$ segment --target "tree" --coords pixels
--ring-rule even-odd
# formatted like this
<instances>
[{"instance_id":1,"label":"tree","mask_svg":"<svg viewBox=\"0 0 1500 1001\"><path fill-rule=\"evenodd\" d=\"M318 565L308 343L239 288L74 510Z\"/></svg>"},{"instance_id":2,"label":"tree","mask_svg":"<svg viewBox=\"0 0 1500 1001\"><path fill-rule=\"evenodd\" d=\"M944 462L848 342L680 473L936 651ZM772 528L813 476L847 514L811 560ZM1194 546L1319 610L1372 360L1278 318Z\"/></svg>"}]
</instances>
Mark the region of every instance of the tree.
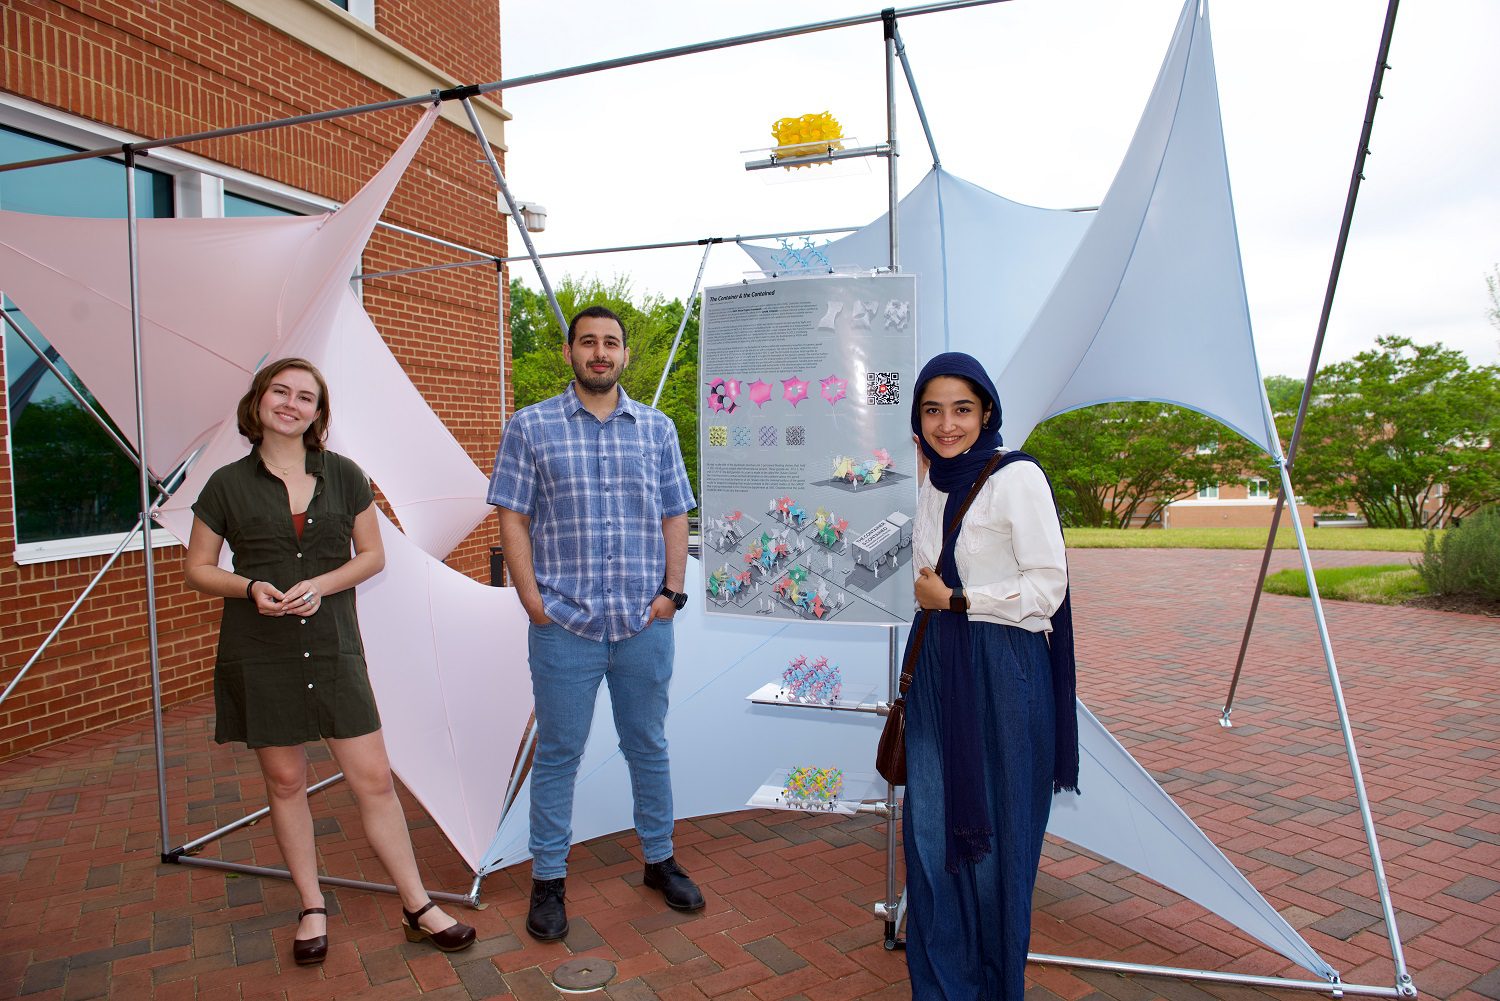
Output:
<instances>
[{"instance_id":1,"label":"tree","mask_svg":"<svg viewBox=\"0 0 1500 1001\"><path fill-rule=\"evenodd\" d=\"M590 305L604 305L619 315L626 330L630 359L620 382L632 399L649 404L653 399L684 312L683 303L653 295L634 298L627 279L618 278L608 286L597 278L583 280L567 277L554 290L564 315L570 317ZM512 281L510 327L512 339L513 389L517 409L559 394L574 375L563 355L564 336L544 294ZM676 425L685 464L696 496L697 492L698 309L695 301L658 406Z\"/></svg>"},{"instance_id":2,"label":"tree","mask_svg":"<svg viewBox=\"0 0 1500 1001\"><path fill-rule=\"evenodd\" d=\"M1266 393L1273 413L1279 417L1283 415L1295 415L1299 407L1304 385L1304 380L1282 375L1265 376L1264 382Z\"/></svg>"},{"instance_id":3,"label":"tree","mask_svg":"<svg viewBox=\"0 0 1500 1001\"><path fill-rule=\"evenodd\" d=\"M1500 456L1493 447L1500 434L1500 366L1472 366L1462 353L1439 344L1419 345L1401 336L1379 337L1376 348L1321 370L1294 470L1300 488L1314 504L1355 504L1371 526L1437 528L1500 499Z\"/></svg>"},{"instance_id":4,"label":"tree","mask_svg":"<svg viewBox=\"0 0 1500 1001\"><path fill-rule=\"evenodd\" d=\"M137 520L140 509L137 469L94 422L92 418L68 397L33 398L12 424L18 542L29 542L123 531ZM91 405L96 402L85 392Z\"/></svg>"},{"instance_id":5,"label":"tree","mask_svg":"<svg viewBox=\"0 0 1500 1001\"><path fill-rule=\"evenodd\" d=\"M1143 526L1155 520L1168 502L1204 484L1218 483L1223 477L1244 475L1243 450L1219 447L1220 441L1234 434L1216 422L1195 412L1163 404L1134 402L1104 404L1058 415L1038 426L1024 445L1047 469L1068 526L1128 527L1139 518Z\"/></svg>"}]
</instances>

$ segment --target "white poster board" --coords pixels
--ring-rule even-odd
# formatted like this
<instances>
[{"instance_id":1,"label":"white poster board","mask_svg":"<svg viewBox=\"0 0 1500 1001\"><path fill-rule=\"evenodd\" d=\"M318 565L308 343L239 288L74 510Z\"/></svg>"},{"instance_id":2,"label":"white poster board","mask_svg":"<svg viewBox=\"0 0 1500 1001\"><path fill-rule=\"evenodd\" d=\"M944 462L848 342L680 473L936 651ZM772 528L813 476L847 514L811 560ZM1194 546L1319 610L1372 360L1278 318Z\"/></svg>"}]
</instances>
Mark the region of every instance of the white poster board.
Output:
<instances>
[{"instance_id":1,"label":"white poster board","mask_svg":"<svg viewBox=\"0 0 1500 1001\"><path fill-rule=\"evenodd\" d=\"M847 624L909 623L912 614L911 539L917 484L907 396L915 374L916 277L900 274L780 278L709 288L703 294L700 346L700 529L706 612L713 614Z\"/></svg>"}]
</instances>

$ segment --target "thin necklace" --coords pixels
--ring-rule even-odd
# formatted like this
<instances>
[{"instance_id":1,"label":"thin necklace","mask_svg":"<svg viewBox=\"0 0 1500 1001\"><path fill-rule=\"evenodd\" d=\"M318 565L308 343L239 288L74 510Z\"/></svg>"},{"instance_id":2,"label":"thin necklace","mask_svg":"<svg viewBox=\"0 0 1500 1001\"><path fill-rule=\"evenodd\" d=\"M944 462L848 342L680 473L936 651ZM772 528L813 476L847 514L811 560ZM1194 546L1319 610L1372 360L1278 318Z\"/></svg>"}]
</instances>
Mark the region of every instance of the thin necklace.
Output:
<instances>
[{"instance_id":1,"label":"thin necklace","mask_svg":"<svg viewBox=\"0 0 1500 1001\"><path fill-rule=\"evenodd\" d=\"M272 461L262 453L261 456L262 460L273 468L280 471L283 477L290 477L292 468L280 465Z\"/></svg>"}]
</instances>

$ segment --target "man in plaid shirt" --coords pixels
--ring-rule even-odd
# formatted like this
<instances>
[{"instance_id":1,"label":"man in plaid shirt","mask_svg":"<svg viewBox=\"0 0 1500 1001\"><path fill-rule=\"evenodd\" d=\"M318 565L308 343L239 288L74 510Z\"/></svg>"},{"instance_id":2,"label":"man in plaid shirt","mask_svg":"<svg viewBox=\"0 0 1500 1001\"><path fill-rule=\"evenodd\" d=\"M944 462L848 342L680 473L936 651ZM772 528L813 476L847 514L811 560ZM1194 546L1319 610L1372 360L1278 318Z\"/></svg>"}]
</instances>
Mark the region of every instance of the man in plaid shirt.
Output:
<instances>
[{"instance_id":1,"label":"man in plaid shirt","mask_svg":"<svg viewBox=\"0 0 1500 1001\"><path fill-rule=\"evenodd\" d=\"M673 806L664 724L673 659L672 616L683 607L689 511L695 506L672 421L661 412L630 399L617 382L629 358L626 332L618 316L600 305L582 310L570 323L565 354L576 376L562 394L516 412L505 430L487 497L498 509L505 560L520 599L531 620L528 642L536 716L536 746L531 775L530 847L533 857L533 885L526 929L539 940L561 939L568 933L564 888L576 776L601 680L608 680L617 732L632 780L635 824L646 860L644 884L662 892L669 907L690 912L705 906L700 891L673 859Z\"/></svg>"}]
</instances>

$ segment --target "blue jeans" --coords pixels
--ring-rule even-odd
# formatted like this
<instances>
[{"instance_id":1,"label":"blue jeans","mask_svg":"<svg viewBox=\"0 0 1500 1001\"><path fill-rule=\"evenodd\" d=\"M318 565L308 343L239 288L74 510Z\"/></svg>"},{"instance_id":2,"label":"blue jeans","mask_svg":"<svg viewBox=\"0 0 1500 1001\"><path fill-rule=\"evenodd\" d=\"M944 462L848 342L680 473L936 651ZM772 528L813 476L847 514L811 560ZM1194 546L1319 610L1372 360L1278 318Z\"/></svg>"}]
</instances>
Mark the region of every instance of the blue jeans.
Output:
<instances>
[{"instance_id":1,"label":"blue jeans","mask_svg":"<svg viewBox=\"0 0 1500 1001\"><path fill-rule=\"evenodd\" d=\"M564 877L571 840L575 783L580 762L590 731L600 681L607 678L619 744L631 776L635 824L646 862L658 862L672 856L673 806L665 725L674 649L673 627L669 620L655 620L639 633L625 640L597 642L576 636L559 625L529 626L528 643L536 719L536 745L531 774L530 805L530 841L534 879L552 879Z\"/></svg>"}]
</instances>

